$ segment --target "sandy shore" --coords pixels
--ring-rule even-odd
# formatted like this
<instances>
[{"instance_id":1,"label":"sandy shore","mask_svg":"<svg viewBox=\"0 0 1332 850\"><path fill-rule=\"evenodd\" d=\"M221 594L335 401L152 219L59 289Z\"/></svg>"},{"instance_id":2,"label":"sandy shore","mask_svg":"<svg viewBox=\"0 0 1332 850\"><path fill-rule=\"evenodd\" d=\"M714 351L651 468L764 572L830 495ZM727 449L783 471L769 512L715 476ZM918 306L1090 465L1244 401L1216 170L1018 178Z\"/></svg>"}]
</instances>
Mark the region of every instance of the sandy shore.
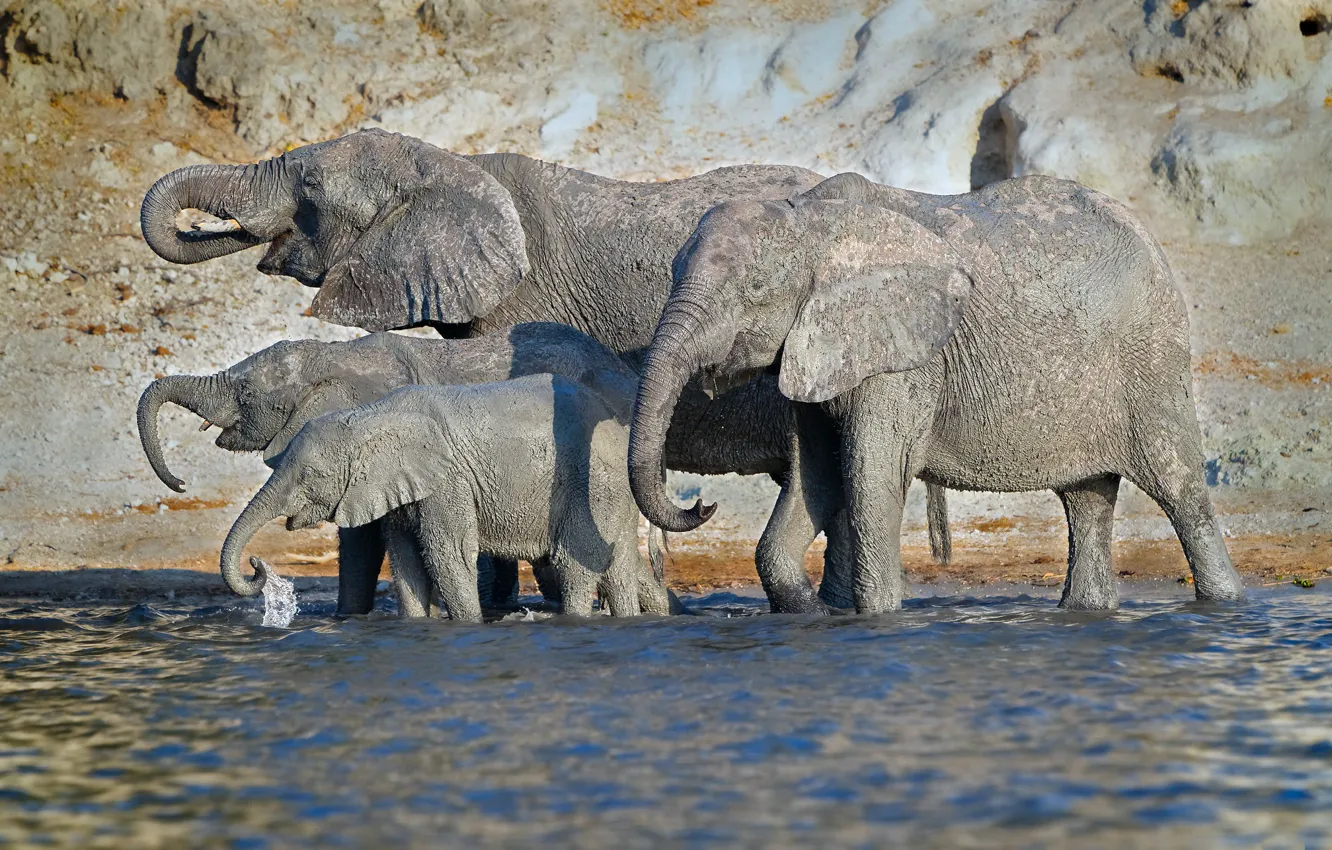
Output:
<instances>
[{"instance_id":1,"label":"sandy shore","mask_svg":"<svg viewBox=\"0 0 1332 850\"><path fill-rule=\"evenodd\" d=\"M0 570L0 600L93 601L122 604L161 601L223 601L233 598L218 575L215 560L201 558L142 567L23 567ZM973 544L956 549L953 563L943 568L933 562L925 546L904 546L904 558L910 582L942 594L989 586L1012 588L1057 588L1063 585L1065 570L1063 542L1046 535L1030 542ZM1228 547L1248 586L1284 584L1294 581L1332 581L1332 535L1315 531L1294 535L1248 535L1229 538ZM757 589L752 546L732 541L721 541L709 546L674 547L666 569L671 588L682 593L703 593L720 589ZM310 539L296 546L275 545L272 540L253 548L285 575L293 578L299 593L337 593L337 563L326 539ZM1131 540L1115 543L1114 556L1121 583L1129 584L1189 583L1187 564L1174 540ZM822 549L812 548L805 563L812 580L818 581L822 568ZM534 594L538 591L527 564L519 570L523 594Z\"/></svg>"}]
</instances>

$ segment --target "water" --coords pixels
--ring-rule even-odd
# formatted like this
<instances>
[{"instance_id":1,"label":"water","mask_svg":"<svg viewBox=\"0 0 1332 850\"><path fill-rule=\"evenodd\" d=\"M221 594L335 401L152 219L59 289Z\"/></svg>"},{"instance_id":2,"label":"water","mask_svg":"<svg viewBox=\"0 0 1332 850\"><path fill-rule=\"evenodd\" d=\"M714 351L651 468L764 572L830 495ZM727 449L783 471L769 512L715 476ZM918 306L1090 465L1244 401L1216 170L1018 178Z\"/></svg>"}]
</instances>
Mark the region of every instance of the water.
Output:
<instances>
[{"instance_id":1,"label":"water","mask_svg":"<svg viewBox=\"0 0 1332 850\"><path fill-rule=\"evenodd\" d=\"M705 616L646 621L521 619L478 627L387 618L333 621L331 601L306 600L290 631L262 627L258 607L101 609L0 605L0 843L90 847L228 847L243 848L505 846L647 847L891 846L934 847L1332 846L1332 593L1316 589L1257 589L1243 605L1218 608L1188 604L1182 587L1131 600L1115 615L1061 614L1049 599L1009 595L918 600L898 616L820 620L759 615L755 599L719 594L701 600Z\"/></svg>"},{"instance_id":2,"label":"water","mask_svg":"<svg viewBox=\"0 0 1332 850\"><path fill-rule=\"evenodd\" d=\"M299 611L295 589L293 583L270 569L267 580L261 590L263 602L263 614L261 625L268 627L288 628Z\"/></svg>"}]
</instances>

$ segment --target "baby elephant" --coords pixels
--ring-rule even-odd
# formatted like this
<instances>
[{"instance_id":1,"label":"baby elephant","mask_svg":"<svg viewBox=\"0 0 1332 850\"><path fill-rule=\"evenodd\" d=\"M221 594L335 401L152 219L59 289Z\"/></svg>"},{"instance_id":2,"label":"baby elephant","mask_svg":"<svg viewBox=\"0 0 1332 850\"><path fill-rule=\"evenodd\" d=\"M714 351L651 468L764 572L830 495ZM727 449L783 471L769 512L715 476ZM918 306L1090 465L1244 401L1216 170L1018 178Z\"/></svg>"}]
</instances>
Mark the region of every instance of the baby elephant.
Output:
<instances>
[{"instance_id":1,"label":"baby elephant","mask_svg":"<svg viewBox=\"0 0 1332 850\"><path fill-rule=\"evenodd\" d=\"M627 481L627 433L614 406L588 388L559 376L535 375L502 382L470 386L402 388L371 404L323 416L305 425L277 459L275 472L234 523L221 552L221 570L229 585L253 596L267 580L266 566L256 558L254 581L239 574L241 550L263 524L285 514L289 529L306 528L329 519L345 529L384 519L396 589L405 615L424 615L428 610L430 577L452 619L480 622L482 613L475 580L479 553L551 564L561 587L565 612L588 617L597 591L615 616L638 615L642 598L649 613L670 613L669 597L658 576L651 579L636 546L639 515ZM650 583L654 593L639 592Z\"/></svg>"},{"instance_id":2,"label":"baby elephant","mask_svg":"<svg viewBox=\"0 0 1332 850\"><path fill-rule=\"evenodd\" d=\"M154 471L166 486L183 493L184 484L166 465L158 430L158 412L165 402L181 405L222 429L215 444L230 451L261 451L269 463L307 422L321 415L377 400L397 388L408 384L443 385L484 383L539 373L563 375L597 391L614 407L617 420L627 424L637 383L636 375L614 352L574 328L552 323L525 323L466 340L424 339L378 332L353 341L335 342L300 340L279 342L212 376L172 375L153 382L142 394L137 411L141 442ZM339 614L369 613L385 551L378 522L339 531ZM511 593L516 581L517 563L502 561L495 565L493 583L497 603ZM539 566L535 571L544 593L555 601L558 597Z\"/></svg>"}]
</instances>

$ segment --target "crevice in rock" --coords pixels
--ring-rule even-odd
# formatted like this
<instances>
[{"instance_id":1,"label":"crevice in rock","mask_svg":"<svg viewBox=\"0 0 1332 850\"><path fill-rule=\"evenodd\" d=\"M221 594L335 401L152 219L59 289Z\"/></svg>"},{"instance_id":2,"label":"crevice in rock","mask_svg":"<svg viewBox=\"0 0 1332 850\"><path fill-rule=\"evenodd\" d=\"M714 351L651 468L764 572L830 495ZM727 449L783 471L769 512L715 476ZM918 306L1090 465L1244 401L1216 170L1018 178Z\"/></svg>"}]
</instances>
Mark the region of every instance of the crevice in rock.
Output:
<instances>
[{"instance_id":1,"label":"crevice in rock","mask_svg":"<svg viewBox=\"0 0 1332 850\"><path fill-rule=\"evenodd\" d=\"M9 77L10 57L9 34L15 23L15 16L11 10L0 14L0 76Z\"/></svg>"},{"instance_id":2,"label":"crevice in rock","mask_svg":"<svg viewBox=\"0 0 1332 850\"><path fill-rule=\"evenodd\" d=\"M1318 13L1311 13L1309 16L1301 20L1299 24L1299 28L1302 36L1307 37L1311 37L1332 31L1332 18Z\"/></svg>"},{"instance_id":3,"label":"crevice in rock","mask_svg":"<svg viewBox=\"0 0 1332 850\"><path fill-rule=\"evenodd\" d=\"M976 150L971 161L970 182L973 191L991 183L1012 178L1014 174L1014 164L1018 131L1002 108L1003 97L990 105L982 114L978 130L978 138Z\"/></svg>"},{"instance_id":4,"label":"crevice in rock","mask_svg":"<svg viewBox=\"0 0 1332 850\"><path fill-rule=\"evenodd\" d=\"M1184 76L1177 66L1168 63L1158 66L1157 71L1158 76L1159 76L1177 83L1184 83Z\"/></svg>"}]
</instances>

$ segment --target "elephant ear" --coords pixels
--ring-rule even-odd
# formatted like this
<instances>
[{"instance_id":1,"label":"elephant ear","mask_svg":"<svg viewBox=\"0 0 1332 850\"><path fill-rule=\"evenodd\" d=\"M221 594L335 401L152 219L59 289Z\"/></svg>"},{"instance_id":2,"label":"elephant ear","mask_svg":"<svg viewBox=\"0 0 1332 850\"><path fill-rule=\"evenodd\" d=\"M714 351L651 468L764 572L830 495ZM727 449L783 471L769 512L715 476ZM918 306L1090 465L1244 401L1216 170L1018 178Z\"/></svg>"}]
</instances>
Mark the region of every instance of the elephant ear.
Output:
<instances>
[{"instance_id":1,"label":"elephant ear","mask_svg":"<svg viewBox=\"0 0 1332 850\"><path fill-rule=\"evenodd\" d=\"M807 201L797 207L815 223L806 232L819 245L812 290L784 341L778 388L790 400L819 403L845 393L872 375L916 369L928 363L948 341L960 320L970 296L973 280L959 257L947 243L912 220L895 212L839 201Z\"/></svg>"},{"instance_id":2,"label":"elephant ear","mask_svg":"<svg viewBox=\"0 0 1332 850\"><path fill-rule=\"evenodd\" d=\"M421 414L404 416L395 414L391 425L378 427L357 441L350 464L349 485L334 512L333 521L340 527L353 527L367 524L402 506L427 498L441 486L450 472L450 459L439 423Z\"/></svg>"},{"instance_id":3,"label":"elephant ear","mask_svg":"<svg viewBox=\"0 0 1332 850\"><path fill-rule=\"evenodd\" d=\"M425 322L464 323L486 314L517 287L528 268L524 232L511 196L499 182L470 161L415 140L402 143L401 155L411 163L407 177L395 178L393 196L380 208L369 228L327 269L311 308L311 315L330 322L377 331L414 326Z\"/></svg>"}]
</instances>

